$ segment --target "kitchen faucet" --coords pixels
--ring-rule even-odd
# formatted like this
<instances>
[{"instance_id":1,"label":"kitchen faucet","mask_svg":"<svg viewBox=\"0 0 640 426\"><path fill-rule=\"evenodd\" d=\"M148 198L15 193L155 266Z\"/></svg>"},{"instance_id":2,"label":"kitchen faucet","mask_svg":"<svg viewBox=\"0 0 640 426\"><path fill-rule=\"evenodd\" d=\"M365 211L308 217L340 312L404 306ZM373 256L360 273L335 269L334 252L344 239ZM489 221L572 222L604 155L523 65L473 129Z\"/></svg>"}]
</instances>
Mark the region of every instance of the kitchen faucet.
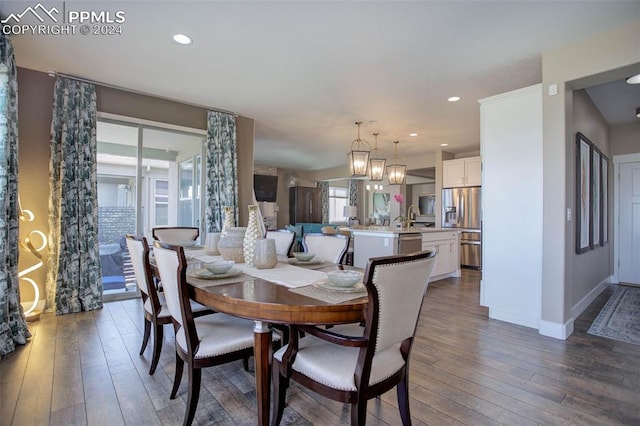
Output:
<instances>
[{"instance_id":1,"label":"kitchen faucet","mask_svg":"<svg viewBox=\"0 0 640 426\"><path fill-rule=\"evenodd\" d=\"M411 213L412 209L414 209L419 212L418 206L416 205L410 205L407 210L407 226L408 228L412 227L415 222L415 212L413 217L412 219Z\"/></svg>"}]
</instances>

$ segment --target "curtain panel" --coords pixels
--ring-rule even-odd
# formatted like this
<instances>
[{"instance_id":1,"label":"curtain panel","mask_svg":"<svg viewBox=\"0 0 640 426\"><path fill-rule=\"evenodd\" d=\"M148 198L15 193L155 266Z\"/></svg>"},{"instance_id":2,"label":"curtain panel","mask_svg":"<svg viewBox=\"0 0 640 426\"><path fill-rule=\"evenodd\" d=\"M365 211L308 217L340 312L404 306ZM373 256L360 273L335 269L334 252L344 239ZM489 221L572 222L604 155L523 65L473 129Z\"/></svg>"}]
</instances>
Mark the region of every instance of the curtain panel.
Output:
<instances>
[{"instance_id":1,"label":"curtain panel","mask_svg":"<svg viewBox=\"0 0 640 426\"><path fill-rule=\"evenodd\" d=\"M14 351L17 344L25 344L27 339L31 336L28 330L20 303L18 269L19 235L18 187L18 113L17 76L12 44L7 35L0 35L0 261L5 266L0 271L0 357Z\"/></svg>"},{"instance_id":2,"label":"curtain panel","mask_svg":"<svg viewBox=\"0 0 640 426\"><path fill-rule=\"evenodd\" d=\"M348 205L351 206L357 206L358 204L358 195L359 197L358 188L358 182L360 181L351 179L349 180L348 193Z\"/></svg>"},{"instance_id":3,"label":"curtain panel","mask_svg":"<svg viewBox=\"0 0 640 426\"><path fill-rule=\"evenodd\" d=\"M319 186L321 189L322 214L322 223L329 223L330 219L329 204L329 182L325 181L321 181L323 182L319 182Z\"/></svg>"},{"instance_id":4,"label":"curtain panel","mask_svg":"<svg viewBox=\"0 0 640 426\"><path fill-rule=\"evenodd\" d=\"M205 149L206 161L206 214L205 218L206 232L220 232L224 221L224 206L232 206L234 213L234 223L238 224L238 182L237 157L236 117L232 114L214 111L208 111L208 121L207 140Z\"/></svg>"},{"instance_id":5,"label":"curtain panel","mask_svg":"<svg viewBox=\"0 0 640 426\"><path fill-rule=\"evenodd\" d=\"M97 183L96 156L96 94L94 85L72 79L60 77L55 82L51 136L49 222L49 250L47 278L47 309L53 309L57 315L101 308L103 291L98 238Z\"/></svg>"}]
</instances>

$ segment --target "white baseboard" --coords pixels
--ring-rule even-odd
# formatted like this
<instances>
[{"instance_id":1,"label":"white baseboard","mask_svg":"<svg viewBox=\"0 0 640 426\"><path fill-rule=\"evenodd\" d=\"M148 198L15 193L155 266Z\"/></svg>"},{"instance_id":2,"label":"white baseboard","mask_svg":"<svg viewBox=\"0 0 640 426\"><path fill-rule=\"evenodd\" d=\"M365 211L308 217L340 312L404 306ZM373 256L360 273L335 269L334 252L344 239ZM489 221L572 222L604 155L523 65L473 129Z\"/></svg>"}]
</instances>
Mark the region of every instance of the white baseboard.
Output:
<instances>
[{"instance_id":1,"label":"white baseboard","mask_svg":"<svg viewBox=\"0 0 640 426\"><path fill-rule=\"evenodd\" d=\"M586 295L575 305L571 308L571 314L572 318L577 318L595 299L602 291L606 289L609 284L613 282L613 275L606 278L595 287Z\"/></svg>"},{"instance_id":2,"label":"white baseboard","mask_svg":"<svg viewBox=\"0 0 640 426\"><path fill-rule=\"evenodd\" d=\"M513 312L501 310L489 307L489 318L503 321L518 325L520 325L534 329L538 329L539 319L525 316Z\"/></svg>"},{"instance_id":3,"label":"white baseboard","mask_svg":"<svg viewBox=\"0 0 640 426\"><path fill-rule=\"evenodd\" d=\"M550 337L562 340L566 340L573 332L574 328L574 318L570 318L567 322L563 324L546 321L540 321L540 325L538 330L539 334Z\"/></svg>"}]
</instances>

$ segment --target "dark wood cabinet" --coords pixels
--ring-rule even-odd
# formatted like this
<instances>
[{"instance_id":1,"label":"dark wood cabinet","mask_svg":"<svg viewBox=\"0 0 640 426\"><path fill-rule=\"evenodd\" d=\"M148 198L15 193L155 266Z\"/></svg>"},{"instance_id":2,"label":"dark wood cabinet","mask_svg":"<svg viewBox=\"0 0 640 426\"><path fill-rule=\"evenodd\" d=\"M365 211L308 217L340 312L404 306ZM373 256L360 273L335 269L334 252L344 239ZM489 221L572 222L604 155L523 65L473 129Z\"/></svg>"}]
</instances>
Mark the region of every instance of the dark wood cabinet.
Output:
<instances>
[{"instance_id":1,"label":"dark wood cabinet","mask_svg":"<svg viewBox=\"0 0 640 426\"><path fill-rule=\"evenodd\" d=\"M321 188L305 187L290 187L289 213L290 217L289 219L291 224L302 223L322 223L322 193Z\"/></svg>"}]
</instances>

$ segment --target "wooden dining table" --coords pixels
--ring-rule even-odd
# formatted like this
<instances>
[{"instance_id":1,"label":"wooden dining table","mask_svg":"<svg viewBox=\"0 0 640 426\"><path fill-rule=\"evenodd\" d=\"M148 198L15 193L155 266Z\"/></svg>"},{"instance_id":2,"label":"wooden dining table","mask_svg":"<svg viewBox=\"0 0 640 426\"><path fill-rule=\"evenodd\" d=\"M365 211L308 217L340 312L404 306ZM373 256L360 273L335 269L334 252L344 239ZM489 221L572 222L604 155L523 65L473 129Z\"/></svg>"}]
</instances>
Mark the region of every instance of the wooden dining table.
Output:
<instances>
[{"instance_id":1,"label":"wooden dining table","mask_svg":"<svg viewBox=\"0 0 640 426\"><path fill-rule=\"evenodd\" d=\"M201 280L196 286L187 274L191 298L200 303L220 312L254 321L254 351L258 425L268 425L270 418L270 372L272 353L272 324L282 324L333 325L359 322L365 318L365 311L368 300L366 296L339 303L331 303L296 293L285 286L264 279L244 276L236 282L221 284L203 285ZM312 269L328 272L344 267L335 265Z\"/></svg>"}]
</instances>

